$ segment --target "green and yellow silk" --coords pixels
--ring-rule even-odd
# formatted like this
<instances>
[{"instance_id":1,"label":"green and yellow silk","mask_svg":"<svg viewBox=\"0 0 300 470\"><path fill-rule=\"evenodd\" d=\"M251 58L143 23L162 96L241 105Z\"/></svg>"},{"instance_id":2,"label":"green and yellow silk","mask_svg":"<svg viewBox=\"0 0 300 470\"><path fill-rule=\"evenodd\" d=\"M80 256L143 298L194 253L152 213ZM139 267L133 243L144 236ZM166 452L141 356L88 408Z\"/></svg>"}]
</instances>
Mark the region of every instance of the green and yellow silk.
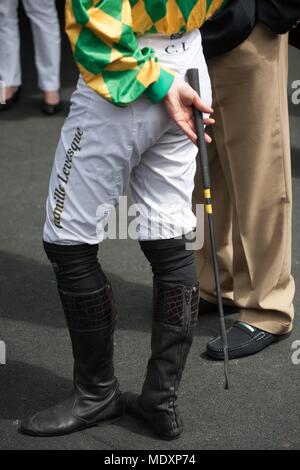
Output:
<instances>
[{"instance_id":1,"label":"green and yellow silk","mask_svg":"<svg viewBox=\"0 0 300 470\"><path fill-rule=\"evenodd\" d=\"M173 81L174 75L171 71L163 67L155 56L155 52L150 48L139 48L137 37L146 33L155 34L170 35L182 32L188 32L198 28L218 10L224 6L228 0L66 0L66 31L70 40L76 62L85 82L101 96L117 105L123 106L132 102L144 93L154 102L158 102L165 96Z\"/></svg>"}]
</instances>

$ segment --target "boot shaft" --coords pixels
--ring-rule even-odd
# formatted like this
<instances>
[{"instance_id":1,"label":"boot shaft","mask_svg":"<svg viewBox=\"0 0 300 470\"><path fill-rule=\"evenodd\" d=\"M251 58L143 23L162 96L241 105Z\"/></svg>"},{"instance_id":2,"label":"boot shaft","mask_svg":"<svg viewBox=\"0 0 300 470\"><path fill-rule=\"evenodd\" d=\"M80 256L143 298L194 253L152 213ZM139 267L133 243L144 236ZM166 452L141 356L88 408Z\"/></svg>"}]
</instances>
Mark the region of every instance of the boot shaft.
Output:
<instances>
[{"instance_id":1,"label":"boot shaft","mask_svg":"<svg viewBox=\"0 0 300 470\"><path fill-rule=\"evenodd\" d=\"M196 324L198 312L199 286L195 285L191 287L180 286L164 283L159 281L155 281L154 286L154 314L152 328L151 346L152 352L150 359L148 363L146 380L143 387L142 397L143 405L145 407L165 409L169 407L169 403L174 408L176 404L177 392L186 360L192 344L194 328Z\"/></svg>"},{"instance_id":2,"label":"boot shaft","mask_svg":"<svg viewBox=\"0 0 300 470\"><path fill-rule=\"evenodd\" d=\"M108 328L112 325L114 325L117 319L117 314L111 285L108 281L102 288L94 292L81 294L66 292L59 290L59 292L65 315L69 330L81 333L98 331L102 329Z\"/></svg>"},{"instance_id":3,"label":"boot shaft","mask_svg":"<svg viewBox=\"0 0 300 470\"><path fill-rule=\"evenodd\" d=\"M110 283L106 283L102 288L95 292L83 294L77 294L61 291L59 291L71 339L74 362L73 378L75 393L79 407L82 407L84 402L88 401L90 403L95 399L98 403L100 396L103 401L110 396L118 387L118 383L114 375L113 358L113 354L114 344L113 340L114 330L117 319L116 308Z\"/></svg>"},{"instance_id":4,"label":"boot shaft","mask_svg":"<svg viewBox=\"0 0 300 470\"><path fill-rule=\"evenodd\" d=\"M190 287L175 285L154 280L153 293L153 314L154 318L158 323L171 326L180 329L183 335L187 334L190 327L192 327L196 324L198 315L199 289L199 284Z\"/></svg>"}]
</instances>

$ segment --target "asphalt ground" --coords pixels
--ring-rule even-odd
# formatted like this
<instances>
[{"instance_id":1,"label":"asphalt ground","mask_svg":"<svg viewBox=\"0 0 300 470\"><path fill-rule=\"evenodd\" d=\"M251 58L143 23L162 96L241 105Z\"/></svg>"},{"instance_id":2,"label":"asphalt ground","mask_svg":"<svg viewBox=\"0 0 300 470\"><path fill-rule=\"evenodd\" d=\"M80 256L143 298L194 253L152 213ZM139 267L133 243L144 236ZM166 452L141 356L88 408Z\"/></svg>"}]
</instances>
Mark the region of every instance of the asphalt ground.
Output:
<instances>
[{"instance_id":1,"label":"asphalt ground","mask_svg":"<svg viewBox=\"0 0 300 470\"><path fill-rule=\"evenodd\" d=\"M295 298L296 315L295 328L290 338L265 350L262 354L230 362L231 390L223 391L223 363L209 361L203 353L208 339L218 333L218 318L214 315L203 315L199 320L194 343L187 365L181 389L179 402L185 419L185 433L178 441L167 443L158 440L143 423L127 416L118 423L59 438L35 438L22 436L17 433L16 420L55 403L67 396L71 386L72 359L69 339L56 290L54 277L42 248L41 237L49 174L57 141L68 107L68 100L76 82L77 73L67 44L64 38L62 77L65 112L55 118L44 118L39 111L40 94L36 89L36 76L33 64L31 37L27 21L22 21L22 29L24 84L21 101L15 109L0 116L0 267L0 338L7 343L7 365L0 365L0 449L102 449L107 450L158 449L300 449L300 416L299 402L300 366L292 363L293 343L300 339L299 294ZM100 250L101 261L113 284L120 315L115 341L115 367L123 390L140 391L150 346L152 282L150 270L136 242L128 240L105 241ZM293 246L293 270L298 287L300 278L300 133L300 107L290 103L294 205ZM290 84L300 78L300 53L291 49L290 72ZM236 316L227 317L227 324L231 325Z\"/></svg>"}]
</instances>

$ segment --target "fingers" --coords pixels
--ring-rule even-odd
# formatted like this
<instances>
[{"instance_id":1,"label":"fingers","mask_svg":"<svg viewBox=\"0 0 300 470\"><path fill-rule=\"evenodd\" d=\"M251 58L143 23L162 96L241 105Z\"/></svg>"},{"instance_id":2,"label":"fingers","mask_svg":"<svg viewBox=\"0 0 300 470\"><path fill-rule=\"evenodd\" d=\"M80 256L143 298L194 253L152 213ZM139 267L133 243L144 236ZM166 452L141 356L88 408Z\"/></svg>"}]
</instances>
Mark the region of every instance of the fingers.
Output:
<instances>
[{"instance_id":1,"label":"fingers","mask_svg":"<svg viewBox=\"0 0 300 470\"><path fill-rule=\"evenodd\" d=\"M184 122L183 122L179 124L178 124L181 129L194 144L197 145L197 136L196 134L188 124ZM206 133L205 134L205 140L207 144L211 144L212 142L212 140L210 136Z\"/></svg>"},{"instance_id":2,"label":"fingers","mask_svg":"<svg viewBox=\"0 0 300 470\"><path fill-rule=\"evenodd\" d=\"M196 128L195 130L194 120L192 119L188 121L187 121L189 126L196 135Z\"/></svg>"},{"instance_id":3,"label":"fingers","mask_svg":"<svg viewBox=\"0 0 300 470\"><path fill-rule=\"evenodd\" d=\"M180 121L178 121L177 124L181 129L194 144L197 145L197 136L192 122ZM205 135L205 140L207 144L208 144L212 143L212 139L206 132Z\"/></svg>"},{"instance_id":4,"label":"fingers","mask_svg":"<svg viewBox=\"0 0 300 470\"><path fill-rule=\"evenodd\" d=\"M212 140L210 136L206 133L205 134L205 140L207 144L213 143L212 142Z\"/></svg>"},{"instance_id":5,"label":"fingers","mask_svg":"<svg viewBox=\"0 0 300 470\"><path fill-rule=\"evenodd\" d=\"M181 129L192 141L195 145L197 142L197 136L196 132L193 118L191 118L187 120L176 120L177 124ZM204 120L204 125L209 126L215 124L215 120L211 118L208 118ZM212 141L211 137L206 133L205 132L205 137L206 143L210 144Z\"/></svg>"},{"instance_id":6,"label":"fingers","mask_svg":"<svg viewBox=\"0 0 300 470\"><path fill-rule=\"evenodd\" d=\"M216 121L209 116L213 111L213 109L202 101L200 97L187 83L178 81L177 86L175 81L173 85L164 101L168 113L170 117L187 136L193 143L197 144L197 136L195 128L195 124L193 114L193 106L202 113L208 115L204 117L203 121L205 126L212 126ZM205 133L205 139L207 143L211 143L212 139Z\"/></svg>"},{"instance_id":7,"label":"fingers","mask_svg":"<svg viewBox=\"0 0 300 470\"><path fill-rule=\"evenodd\" d=\"M207 119L203 119L205 120L203 121L206 126L209 126L214 125L216 121L214 119L210 118L205 118Z\"/></svg>"},{"instance_id":8,"label":"fingers","mask_svg":"<svg viewBox=\"0 0 300 470\"><path fill-rule=\"evenodd\" d=\"M193 130L195 133L195 130L194 119L193 114L191 110L186 120L190 126ZM215 119L208 117L203 119L203 122L205 126L211 126L215 124L216 123Z\"/></svg>"},{"instance_id":9,"label":"fingers","mask_svg":"<svg viewBox=\"0 0 300 470\"><path fill-rule=\"evenodd\" d=\"M197 141L197 136L193 128L194 127L191 127L189 123L183 120L181 121L177 121L177 124L181 129L193 143L196 143Z\"/></svg>"},{"instance_id":10,"label":"fingers","mask_svg":"<svg viewBox=\"0 0 300 470\"><path fill-rule=\"evenodd\" d=\"M203 113L212 114L214 111L211 107L204 103L196 92L195 93L193 100L193 104L197 109Z\"/></svg>"}]
</instances>

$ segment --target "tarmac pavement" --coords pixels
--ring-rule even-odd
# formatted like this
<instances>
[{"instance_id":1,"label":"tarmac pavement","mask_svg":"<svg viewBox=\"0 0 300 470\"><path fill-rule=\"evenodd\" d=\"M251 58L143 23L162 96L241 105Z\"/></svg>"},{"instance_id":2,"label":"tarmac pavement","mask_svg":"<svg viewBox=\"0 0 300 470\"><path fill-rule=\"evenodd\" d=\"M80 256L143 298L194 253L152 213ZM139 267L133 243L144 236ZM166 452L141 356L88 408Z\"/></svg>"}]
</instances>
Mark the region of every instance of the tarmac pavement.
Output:
<instances>
[{"instance_id":1,"label":"tarmac pavement","mask_svg":"<svg viewBox=\"0 0 300 470\"><path fill-rule=\"evenodd\" d=\"M71 387L72 362L69 339L56 290L54 276L43 251L41 238L48 181L54 153L62 124L67 110L69 97L76 82L76 70L68 47L64 39L62 80L65 113L53 118L43 117L38 109L40 95L36 90L36 78L33 66L31 41L27 21L22 21L24 77L24 85L21 101L13 110L0 116L0 221L0 339L5 341L7 348L7 365L0 365L0 449L103 449L111 451L119 449L175 450L214 449L300 449L300 409L299 404L300 366L292 363L293 343L300 340L300 298L298 292L295 300L296 318L294 331L288 339L270 347L258 355L230 362L231 390L223 391L223 363L210 361L204 354L207 340L218 333L218 318L214 315L204 315L199 319L194 344L189 358L180 393L180 403L185 420L185 433L178 441L167 443L158 440L141 421L126 417L116 424L94 428L68 436L57 438L35 438L18 435L15 420L49 406L66 397ZM104 270L110 275L116 295L120 318L115 340L115 357L116 371L123 390L140 391L150 346L152 282L150 270L136 242L128 240L106 241L99 251ZM293 269L297 286L300 279L300 106L291 104L292 159L294 191ZM291 66L290 81L300 79L300 54L294 49L291 53ZM235 316L227 317L228 326L234 321Z\"/></svg>"}]
</instances>

